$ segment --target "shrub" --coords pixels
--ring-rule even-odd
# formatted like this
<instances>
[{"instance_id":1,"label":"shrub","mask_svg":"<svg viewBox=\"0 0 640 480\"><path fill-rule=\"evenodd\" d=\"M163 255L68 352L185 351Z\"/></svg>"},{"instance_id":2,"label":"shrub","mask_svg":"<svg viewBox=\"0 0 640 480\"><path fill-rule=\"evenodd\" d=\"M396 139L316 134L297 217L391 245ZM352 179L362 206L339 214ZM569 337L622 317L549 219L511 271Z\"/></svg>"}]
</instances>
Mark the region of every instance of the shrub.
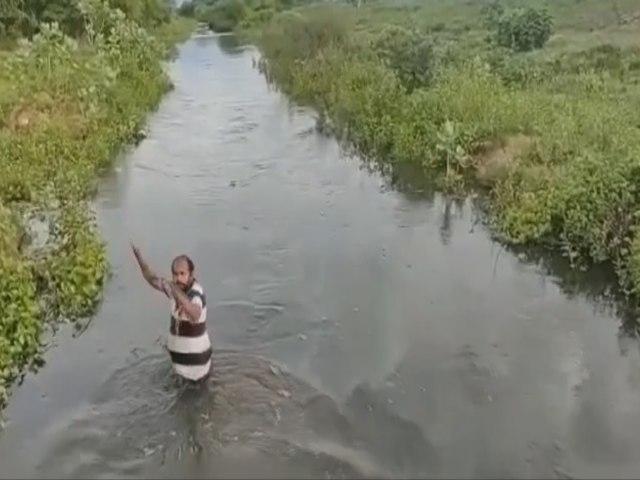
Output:
<instances>
[{"instance_id":1,"label":"shrub","mask_svg":"<svg viewBox=\"0 0 640 480\"><path fill-rule=\"evenodd\" d=\"M398 76L409 92L417 88L427 86L433 78L435 66L435 56L432 42L422 32L397 26L389 26L384 28L374 42L373 47L378 54L392 69Z\"/></svg>"},{"instance_id":2,"label":"shrub","mask_svg":"<svg viewBox=\"0 0 640 480\"><path fill-rule=\"evenodd\" d=\"M486 22L493 33L493 39L497 45L520 52L524 52L542 48L548 41L552 33L553 21L551 16L546 10L529 7L506 10L496 6L487 13Z\"/></svg>"},{"instance_id":3,"label":"shrub","mask_svg":"<svg viewBox=\"0 0 640 480\"><path fill-rule=\"evenodd\" d=\"M212 6L206 8L201 14L201 18L208 23L209 27L215 32L225 33L226 32L232 32L242 21L248 13L248 9L243 0L220 0Z\"/></svg>"},{"instance_id":4,"label":"shrub","mask_svg":"<svg viewBox=\"0 0 640 480\"><path fill-rule=\"evenodd\" d=\"M312 14L304 15L291 11L285 12L272 20L263 31L259 41L261 49L268 60L268 75L274 77L285 90L289 90L291 83L291 66L302 63L307 59L311 60L324 49L334 45L344 46L351 31L355 25L350 11L346 7L326 6L317 6L312 9Z\"/></svg>"}]
</instances>

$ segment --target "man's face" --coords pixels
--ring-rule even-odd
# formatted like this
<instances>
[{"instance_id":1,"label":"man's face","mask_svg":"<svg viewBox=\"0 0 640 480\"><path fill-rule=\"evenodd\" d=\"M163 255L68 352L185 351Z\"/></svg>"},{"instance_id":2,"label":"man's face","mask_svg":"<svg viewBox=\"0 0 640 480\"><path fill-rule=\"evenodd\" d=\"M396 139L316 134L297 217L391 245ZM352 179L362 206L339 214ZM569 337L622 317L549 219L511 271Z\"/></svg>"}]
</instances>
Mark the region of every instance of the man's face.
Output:
<instances>
[{"instance_id":1,"label":"man's face","mask_svg":"<svg viewBox=\"0 0 640 480\"><path fill-rule=\"evenodd\" d=\"M172 267L172 274L173 282L177 284L181 289L186 290L191 283L192 277L188 265L186 261L181 260L174 263Z\"/></svg>"}]
</instances>

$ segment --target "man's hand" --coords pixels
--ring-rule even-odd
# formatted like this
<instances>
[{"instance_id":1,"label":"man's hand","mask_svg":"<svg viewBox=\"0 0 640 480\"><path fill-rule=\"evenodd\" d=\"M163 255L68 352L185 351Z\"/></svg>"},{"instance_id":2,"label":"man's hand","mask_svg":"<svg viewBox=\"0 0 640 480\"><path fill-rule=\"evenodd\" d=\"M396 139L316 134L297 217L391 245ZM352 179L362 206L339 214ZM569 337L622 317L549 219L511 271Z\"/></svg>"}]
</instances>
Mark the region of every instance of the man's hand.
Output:
<instances>
[{"instance_id":1,"label":"man's hand","mask_svg":"<svg viewBox=\"0 0 640 480\"><path fill-rule=\"evenodd\" d=\"M196 303L192 302L190 298L186 294L176 283L164 280L164 283L166 283L171 293L171 298L175 299L177 309L181 314L185 314L188 321L196 322L200 317L202 310L202 306Z\"/></svg>"},{"instance_id":2,"label":"man's hand","mask_svg":"<svg viewBox=\"0 0 640 480\"><path fill-rule=\"evenodd\" d=\"M130 242L132 250L139 266L142 274L144 278L149 284L149 285L158 290L167 293L162 285L161 280L158 276L144 260L140 251L138 247L134 243Z\"/></svg>"},{"instance_id":3,"label":"man's hand","mask_svg":"<svg viewBox=\"0 0 640 480\"><path fill-rule=\"evenodd\" d=\"M135 257L139 264L142 260L142 256L141 253L139 249L136 245L131 242L131 247Z\"/></svg>"}]
</instances>

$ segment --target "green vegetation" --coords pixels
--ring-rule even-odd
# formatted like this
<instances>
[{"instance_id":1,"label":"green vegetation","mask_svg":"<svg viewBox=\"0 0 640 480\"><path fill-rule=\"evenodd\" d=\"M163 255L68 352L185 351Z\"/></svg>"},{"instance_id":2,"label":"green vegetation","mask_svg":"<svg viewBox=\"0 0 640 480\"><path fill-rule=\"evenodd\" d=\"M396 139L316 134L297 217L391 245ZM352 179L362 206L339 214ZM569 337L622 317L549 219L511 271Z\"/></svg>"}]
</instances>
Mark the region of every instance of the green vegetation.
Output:
<instances>
[{"instance_id":1,"label":"green vegetation","mask_svg":"<svg viewBox=\"0 0 640 480\"><path fill-rule=\"evenodd\" d=\"M137 139L147 115L171 85L161 65L175 41L187 38L193 27L193 21L180 19L160 0L131 1L119 0L53 1L15 0L0 12L0 31L5 45L14 44L14 49L0 52L0 313L0 407L6 399L9 386L39 355L41 344L40 335L47 321L62 320L73 321L91 315L99 302L109 268L104 245L98 233L89 203L101 172L106 169L123 145Z\"/></svg>"},{"instance_id":2,"label":"green vegetation","mask_svg":"<svg viewBox=\"0 0 640 480\"><path fill-rule=\"evenodd\" d=\"M516 51L524 52L542 48L549 40L552 30L553 23L551 15L544 9L537 9L532 7L507 9L501 4L496 2L487 6L485 11L486 27L493 32L495 44Z\"/></svg>"},{"instance_id":3,"label":"green vegetation","mask_svg":"<svg viewBox=\"0 0 640 480\"><path fill-rule=\"evenodd\" d=\"M416 165L444 191L459 196L472 187L478 191L496 237L510 245L547 247L562 251L576 269L599 264L613 264L623 290L633 299L640 290L640 182L640 7L635 0L569 0L441 1L429 0L405 5L376 3L306 6L277 14L253 38L264 54L261 66L267 77L297 101L317 108L322 122L385 170Z\"/></svg>"},{"instance_id":4,"label":"green vegetation","mask_svg":"<svg viewBox=\"0 0 640 480\"><path fill-rule=\"evenodd\" d=\"M188 0L182 3L178 11L183 16L196 19L200 22L207 24L211 30L218 33L241 32L249 31L266 23L277 13L290 8L297 4L306 2L299 0Z\"/></svg>"},{"instance_id":5,"label":"green vegetation","mask_svg":"<svg viewBox=\"0 0 640 480\"><path fill-rule=\"evenodd\" d=\"M39 31L42 25L46 23L57 23L59 27L65 34L77 38L85 33L86 19L79 2L75 0L3 0L0 10L0 36L13 38L30 37ZM172 19L173 11L172 4L167 0L106 0L110 8L122 11L128 19L145 28L155 28L169 23Z\"/></svg>"}]
</instances>

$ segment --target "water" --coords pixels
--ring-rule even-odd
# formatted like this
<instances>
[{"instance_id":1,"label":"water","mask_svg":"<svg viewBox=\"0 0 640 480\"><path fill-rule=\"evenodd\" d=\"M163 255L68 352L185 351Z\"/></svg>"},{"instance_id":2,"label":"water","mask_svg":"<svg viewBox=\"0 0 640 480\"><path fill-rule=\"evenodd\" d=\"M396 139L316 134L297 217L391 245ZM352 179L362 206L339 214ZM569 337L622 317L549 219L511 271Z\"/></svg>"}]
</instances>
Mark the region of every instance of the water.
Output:
<instances>
[{"instance_id":1,"label":"water","mask_svg":"<svg viewBox=\"0 0 640 480\"><path fill-rule=\"evenodd\" d=\"M185 44L170 71L177 86L150 121L150 137L126 156L104 184L97 202L114 270L100 313L78 339L65 328L47 355L47 365L16 391L6 412L8 423L0 439L0 477L292 478L457 476L462 477L637 477L640 471L636 453L640 438L640 375L638 350L612 311L597 297L603 288L583 276L569 276L560 265L525 262L491 242L467 203L455 204L424 192L397 190L342 152L333 139L315 133L313 115L270 90L252 65L255 50L235 47L228 37L198 36ZM211 333L216 350L212 382L198 390L188 389L173 377L163 343L168 327L168 305L143 282L128 246L135 240L150 263L167 274L172 256L186 251L195 258L197 275L207 292Z\"/></svg>"}]
</instances>

